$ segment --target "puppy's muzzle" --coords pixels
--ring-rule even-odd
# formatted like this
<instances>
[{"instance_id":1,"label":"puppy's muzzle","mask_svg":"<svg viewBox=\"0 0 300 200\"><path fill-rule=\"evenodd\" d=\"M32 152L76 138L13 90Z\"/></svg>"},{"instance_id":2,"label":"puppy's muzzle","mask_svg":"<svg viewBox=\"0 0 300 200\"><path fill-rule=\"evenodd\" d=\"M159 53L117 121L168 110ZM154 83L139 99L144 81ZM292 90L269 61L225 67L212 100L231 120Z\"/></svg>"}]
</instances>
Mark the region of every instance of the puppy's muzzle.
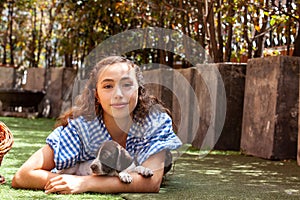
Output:
<instances>
[{"instance_id":1,"label":"puppy's muzzle","mask_svg":"<svg viewBox=\"0 0 300 200\"><path fill-rule=\"evenodd\" d=\"M99 166L96 164L91 164L90 169L91 167L92 172L95 173L99 171Z\"/></svg>"},{"instance_id":2,"label":"puppy's muzzle","mask_svg":"<svg viewBox=\"0 0 300 200\"><path fill-rule=\"evenodd\" d=\"M101 165L95 164L91 164L90 169L91 167L92 172L97 175L106 175L110 174L116 170L102 163Z\"/></svg>"}]
</instances>

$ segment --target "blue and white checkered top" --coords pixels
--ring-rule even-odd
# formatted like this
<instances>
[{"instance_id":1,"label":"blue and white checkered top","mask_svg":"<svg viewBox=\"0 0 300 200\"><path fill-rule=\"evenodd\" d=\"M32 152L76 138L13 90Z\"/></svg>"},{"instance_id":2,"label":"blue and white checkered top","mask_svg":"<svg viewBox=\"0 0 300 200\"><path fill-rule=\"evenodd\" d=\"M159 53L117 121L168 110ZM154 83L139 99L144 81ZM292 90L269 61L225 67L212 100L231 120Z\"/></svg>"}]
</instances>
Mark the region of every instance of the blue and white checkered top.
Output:
<instances>
[{"instance_id":1,"label":"blue and white checkered top","mask_svg":"<svg viewBox=\"0 0 300 200\"><path fill-rule=\"evenodd\" d=\"M46 139L46 143L49 144L54 151L54 159L57 171L74 166L78 162L86 161L95 158L100 145L105 141L112 139L106 128L101 116L90 121L81 116L75 119L71 119L66 127L61 126L56 128ZM173 131L172 125L172 121L169 114L156 111L150 113L146 118L143 123L133 123L128 134L126 144L126 149L130 154L131 156L135 158L139 165L141 164L152 155L164 150L173 150L179 148L182 144L180 140Z\"/></svg>"}]
</instances>

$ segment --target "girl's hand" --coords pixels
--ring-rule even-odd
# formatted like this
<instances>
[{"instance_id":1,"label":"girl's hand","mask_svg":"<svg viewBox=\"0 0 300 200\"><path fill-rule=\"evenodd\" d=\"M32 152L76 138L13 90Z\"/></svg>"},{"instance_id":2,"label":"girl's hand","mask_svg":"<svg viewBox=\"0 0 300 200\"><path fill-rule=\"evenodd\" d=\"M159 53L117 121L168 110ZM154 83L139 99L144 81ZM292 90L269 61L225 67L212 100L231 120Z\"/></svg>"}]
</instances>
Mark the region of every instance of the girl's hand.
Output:
<instances>
[{"instance_id":1,"label":"girl's hand","mask_svg":"<svg viewBox=\"0 0 300 200\"><path fill-rule=\"evenodd\" d=\"M47 194L51 193L70 194L80 193L85 192L84 181L84 176L64 175L59 175L49 180L45 186L45 193Z\"/></svg>"}]
</instances>

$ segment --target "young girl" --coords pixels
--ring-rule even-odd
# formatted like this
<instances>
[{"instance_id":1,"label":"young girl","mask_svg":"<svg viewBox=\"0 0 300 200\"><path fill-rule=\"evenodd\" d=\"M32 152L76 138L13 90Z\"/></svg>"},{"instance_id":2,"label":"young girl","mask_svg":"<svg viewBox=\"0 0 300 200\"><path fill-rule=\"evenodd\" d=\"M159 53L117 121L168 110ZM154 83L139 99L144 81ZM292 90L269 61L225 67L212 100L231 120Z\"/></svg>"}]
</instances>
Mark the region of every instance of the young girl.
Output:
<instances>
[{"instance_id":1,"label":"young girl","mask_svg":"<svg viewBox=\"0 0 300 200\"><path fill-rule=\"evenodd\" d=\"M168 110L155 98L146 93L139 67L125 58L118 56L112 56L99 61L91 72L90 77L84 90L71 110L59 118L57 127L46 139L47 144L31 156L16 173L12 181L12 188L44 189L46 193L56 193L67 194L87 192L115 193L126 192L159 192L164 170L164 164L167 152L181 146L181 142L172 130L172 121ZM155 174L150 178L145 178L136 173L132 173L133 182L129 184L122 183L118 177L106 176L79 176L54 173L59 170L74 166L78 162L87 161L96 157L96 153L100 145L106 140L114 140L124 147L139 164L153 170Z\"/></svg>"}]
</instances>

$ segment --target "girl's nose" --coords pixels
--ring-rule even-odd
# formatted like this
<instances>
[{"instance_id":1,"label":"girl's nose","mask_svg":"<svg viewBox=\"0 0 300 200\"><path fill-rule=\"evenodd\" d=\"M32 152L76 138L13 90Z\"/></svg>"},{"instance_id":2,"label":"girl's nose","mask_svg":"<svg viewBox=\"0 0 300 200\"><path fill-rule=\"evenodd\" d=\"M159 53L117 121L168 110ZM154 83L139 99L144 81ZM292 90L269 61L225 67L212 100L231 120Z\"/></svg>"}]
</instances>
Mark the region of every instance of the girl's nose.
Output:
<instances>
[{"instance_id":1,"label":"girl's nose","mask_svg":"<svg viewBox=\"0 0 300 200\"><path fill-rule=\"evenodd\" d=\"M123 97L123 93L120 87L121 86L116 86L115 88L114 97L116 98Z\"/></svg>"}]
</instances>

